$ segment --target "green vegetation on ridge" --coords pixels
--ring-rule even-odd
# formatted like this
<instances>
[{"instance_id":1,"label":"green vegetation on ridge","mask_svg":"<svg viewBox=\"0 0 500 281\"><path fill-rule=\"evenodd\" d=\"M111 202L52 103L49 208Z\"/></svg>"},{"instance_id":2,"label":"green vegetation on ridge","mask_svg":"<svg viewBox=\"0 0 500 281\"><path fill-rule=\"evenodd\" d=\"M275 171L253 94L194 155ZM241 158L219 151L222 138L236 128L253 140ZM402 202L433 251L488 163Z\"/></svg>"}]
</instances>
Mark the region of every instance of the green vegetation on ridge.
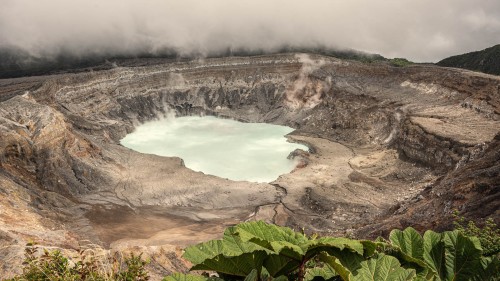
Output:
<instances>
[{"instance_id":1,"label":"green vegetation on ridge","mask_svg":"<svg viewBox=\"0 0 500 281\"><path fill-rule=\"evenodd\" d=\"M408 66L414 64L414 63L404 58L394 58L390 60L391 65L399 67L403 67Z\"/></svg>"},{"instance_id":2,"label":"green vegetation on ridge","mask_svg":"<svg viewBox=\"0 0 500 281\"><path fill-rule=\"evenodd\" d=\"M436 64L440 66L462 68L496 75L500 75L500 44L494 46L481 51L472 52L460 55L453 56L443 59Z\"/></svg>"}]
</instances>

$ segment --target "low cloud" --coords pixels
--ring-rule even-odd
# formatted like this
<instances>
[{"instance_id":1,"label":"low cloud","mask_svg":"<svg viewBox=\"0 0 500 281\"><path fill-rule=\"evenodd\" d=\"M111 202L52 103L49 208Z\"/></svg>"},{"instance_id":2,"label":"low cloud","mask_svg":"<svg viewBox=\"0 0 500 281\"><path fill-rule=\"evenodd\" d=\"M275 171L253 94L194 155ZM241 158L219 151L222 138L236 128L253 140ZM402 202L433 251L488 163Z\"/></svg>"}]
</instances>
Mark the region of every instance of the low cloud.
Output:
<instances>
[{"instance_id":1,"label":"low cloud","mask_svg":"<svg viewBox=\"0 0 500 281\"><path fill-rule=\"evenodd\" d=\"M387 57L404 57L417 61L436 61L447 56L485 48L498 43L500 36L500 0L444 0L440 1L422 0L417 1L395 0L380 1L364 0L339 1L327 0L308 1L288 0L265 1L261 0L213 0L209 1L187 0L180 1L160 0L133 1L129 0L43 0L0 0L0 47L12 47L19 48L37 56L57 55L63 52L78 56L109 53L121 54L157 53L170 49L187 54L206 54L233 49L273 51L284 46L308 47L320 45L332 48L349 48L380 54Z\"/></svg>"}]
</instances>

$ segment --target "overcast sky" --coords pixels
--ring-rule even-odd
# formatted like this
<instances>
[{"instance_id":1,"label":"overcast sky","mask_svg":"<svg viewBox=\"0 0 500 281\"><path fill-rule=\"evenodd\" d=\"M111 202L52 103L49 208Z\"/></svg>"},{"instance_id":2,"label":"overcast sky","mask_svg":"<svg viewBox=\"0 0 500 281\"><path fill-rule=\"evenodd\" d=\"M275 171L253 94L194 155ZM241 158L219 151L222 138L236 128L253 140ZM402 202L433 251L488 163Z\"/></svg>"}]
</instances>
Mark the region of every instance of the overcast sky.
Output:
<instances>
[{"instance_id":1,"label":"overcast sky","mask_svg":"<svg viewBox=\"0 0 500 281\"><path fill-rule=\"evenodd\" d=\"M187 53L195 51L205 53L229 48L272 49L285 45L308 46L319 44L330 47L349 48L380 54L387 57L404 57L416 61L437 61L448 56L481 49L500 43L500 0L316 0L196 0L40 0L0 0L0 46L20 47L34 54L56 54L62 50L68 50L78 55L89 53L116 51L121 52L155 51L165 47L174 47Z\"/></svg>"}]
</instances>

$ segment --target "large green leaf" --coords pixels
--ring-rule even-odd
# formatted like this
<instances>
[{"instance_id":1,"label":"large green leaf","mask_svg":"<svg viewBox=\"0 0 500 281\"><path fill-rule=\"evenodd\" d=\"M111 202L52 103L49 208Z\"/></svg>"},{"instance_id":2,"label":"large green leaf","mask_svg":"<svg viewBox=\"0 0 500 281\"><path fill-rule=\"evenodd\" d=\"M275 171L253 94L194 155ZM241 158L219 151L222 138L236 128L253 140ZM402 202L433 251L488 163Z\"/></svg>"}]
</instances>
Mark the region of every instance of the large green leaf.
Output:
<instances>
[{"instance_id":1,"label":"large green leaf","mask_svg":"<svg viewBox=\"0 0 500 281\"><path fill-rule=\"evenodd\" d=\"M301 261L304 257L306 253L299 245L296 245L289 242L283 241L274 241L270 243L271 249L272 250L277 254L287 257L296 261ZM250 240L253 241L255 240Z\"/></svg>"},{"instance_id":2,"label":"large green leaf","mask_svg":"<svg viewBox=\"0 0 500 281\"><path fill-rule=\"evenodd\" d=\"M290 280L285 276L283 275L277 276L279 277L274 277L269 273L265 267L263 267L261 272L260 279L260 280L265 281L286 281Z\"/></svg>"},{"instance_id":3,"label":"large green leaf","mask_svg":"<svg viewBox=\"0 0 500 281\"><path fill-rule=\"evenodd\" d=\"M449 231L443 233L444 237L446 274L446 280L469 280L481 274L481 263L482 249L479 240L475 237L468 237L457 231Z\"/></svg>"},{"instance_id":4,"label":"large green leaf","mask_svg":"<svg viewBox=\"0 0 500 281\"><path fill-rule=\"evenodd\" d=\"M415 269L418 277L426 278L429 274L430 271L433 276L432 270L424 260L424 240L420 234L414 229L409 227L402 231L396 229L391 232L389 238L395 251L390 254L399 259L403 267Z\"/></svg>"},{"instance_id":5,"label":"large green leaf","mask_svg":"<svg viewBox=\"0 0 500 281\"><path fill-rule=\"evenodd\" d=\"M500 280L500 262L498 257L496 256L492 256L488 257L481 257L480 261L481 265L480 271L474 278L470 278L473 280L482 281L496 280Z\"/></svg>"},{"instance_id":6,"label":"large green leaf","mask_svg":"<svg viewBox=\"0 0 500 281\"><path fill-rule=\"evenodd\" d=\"M204 277L206 276L187 274L175 273L162 279L162 281L223 281L225 280L215 277Z\"/></svg>"},{"instance_id":7,"label":"large green leaf","mask_svg":"<svg viewBox=\"0 0 500 281\"><path fill-rule=\"evenodd\" d=\"M446 274L445 257L445 250L443 238L443 235L429 230L425 232L423 237L424 241L424 252L423 257L425 262L435 275L436 280L441 280L445 279Z\"/></svg>"},{"instance_id":8,"label":"large green leaf","mask_svg":"<svg viewBox=\"0 0 500 281\"><path fill-rule=\"evenodd\" d=\"M245 277L244 281L258 281L259 279L259 275L257 270L255 269L254 269Z\"/></svg>"},{"instance_id":9,"label":"large green leaf","mask_svg":"<svg viewBox=\"0 0 500 281\"><path fill-rule=\"evenodd\" d=\"M389 248L389 244L384 241L380 241L380 238L375 241L366 240L362 240L358 241L363 245L364 250L363 255L367 258L372 256L377 250L384 251L388 246Z\"/></svg>"},{"instance_id":10,"label":"large green leaf","mask_svg":"<svg viewBox=\"0 0 500 281\"><path fill-rule=\"evenodd\" d=\"M238 256L232 257L227 257L223 255L220 255L210 259L205 260L203 263L195 265L190 270L209 270L214 271L228 275L237 276L247 276L254 269L260 270L267 256L267 253L263 251L256 251L251 253L245 253Z\"/></svg>"},{"instance_id":11,"label":"large green leaf","mask_svg":"<svg viewBox=\"0 0 500 281\"><path fill-rule=\"evenodd\" d=\"M322 267L318 267L310 268L306 269L306 272L304 278L305 281L311 281L314 279L319 277L325 280L328 280L334 277L339 275L330 265L326 264L325 263Z\"/></svg>"},{"instance_id":12,"label":"large green leaf","mask_svg":"<svg viewBox=\"0 0 500 281\"><path fill-rule=\"evenodd\" d=\"M270 255L266 258L264 262L264 266L267 270L270 275L274 277L275 277L286 274L293 271L294 270L300 266L301 262L292 259L279 255L273 254L275 255Z\"/></svg>"},{"instance_id":13,"label":"large green leaf","mask_svg":"<svg viewBox=\"0 0 500 281\"><path fill-rule=\"evenodd\" d=\"M361 267L361 262L365 260L364 257L348 249L345 249L341 251L337 249L333 248L334 249L328 249L328 250L324 252L331 256L336 258L344 268L351 272L355 272L357 270ZM337 272L341 273L338 268L332 265L332 266Z\"/></svg>"},{"instance_id":14,"label":"large green leaf","mask_svg":"<svg viewBox=\"0 0 500 281\"><path fill-rule=\"evenodd\" d=\"M222 240L213 240L191 246L185 249L185 252L182 257L188 260L195 265L201 264L205 261L221 255L228 257L233 257L241 255L245 253L250 253L256 251L268 251L268 250L254 243L250 243L243 241L237 236L234 233L234 227L229 227L225 232Z\"/></svg>"},{"instance_id":15,"label":"large green leaf","mask_svg":"<svg viewBox=\"0 0 500 281\"><path fill-rule=\"evenodd\" d=\"M331 256L326 253L322 253L319 255L319 259L332 268L343 280L348 281L350 280L351 272L346 266L344 266L338 258L334 256Z\"/></svg>"},{"instance_id":16,"label":"large green leaf","mask_svg":"<svg viewBox=\"0 0 500 281\"><path fill-rule=\"evenodd\" d=\"M288 278L285 276L280 276L276 278L272 277L266 269L267 268L262 268L262 272L260 273L260 277L259 279L259 274L257 270L255 269L250 272L245 278L244 281L261 281L259 280L266 281L288 281Z\"/></svg>"},{"instance_id":17,"label":"large green leaf","mask_svg":"<svg viewBox=\"0 0 500 281\"><path fill-rule=\"evenodd\" d=\"M350 280L355 281L366 281L370 280L377 281L396 281L413 280L416 276L415 269L406 269L401 266L398 260L394 257L382 254L380 254L377 258L373 258L366 261L361 262L361 266L355 273L350 275Z\"/></svg>"},{"instance_id":18,"label":"large green leaf","mask_svg":"<svg viewBox=\"0 0 500 281\"><path fill-rule=\"evenodd\" d=\"M424 235L424 259L434 274L435 280L496 280L495 273L495 260L482 257L482 249L479 240L474 237L468 237L457 231L449 231L441 234L431 231L427 231Z\"/></svg>"},{"instance_id":19,"label":"large green leaf","mask_svg":"<svg viewBox=\"0 0 500 281\"><path fill-rule=\"evenodd\" d=\"M309 255L313 255L320 252L325 250L325 248L336 248L340 250L349 249L359 254L359 255L363 255L364 251L364 245L359 241L341 237L340 238L334 237L324 237L317 239L308 241L307 243L302 246L303 250Z\"/></svg>"},{"instance_id":20,"label":"large green leaf","mask_svg":"<svg viewBox=\"0 0 500 281\"><path fill-rule=\"evenodd\" d=\"M257 221L253 222L248 222L239 224L235 228L235 234L239 236L243 242L251 242L275 252L277 254L281 254L296 260L301 260L305 253L301 246L306 244L308 240L306 236L300 233L295 232L289 228L285 227L281 227L276 225L268 224L262 221Z\"/></svg>"},{"instance_id":21,"label":"large green leaf","mask_svg":"<svg viewBox=\"0 0 500 281\"><path fill-rule=\"evenodd\" d=\"M305 244L309 239L304 235L300 233L296 232L291 229L287 227L283 227L272 224L268 224L263 221L255 221L253 222L247 222L239 224L235 226L235 232L241 237L243 241L247 241L253 238L258 238L256 239L269 242L278 241L284 241L296 245Z\"/></svg>"},{"instance_id":22,"label":"large green leaf","mask_svg":"<svg viewBox=\"0 0 500 281\"><path fill-rule=\"evenodd\" d=\"M409 227L402 231L397 229L391 231L389 238L393 245L399 247L404 254L411 257L415 259L423 260L424 242L421 236L415 229Z\"/></svg>"}]
</instances>

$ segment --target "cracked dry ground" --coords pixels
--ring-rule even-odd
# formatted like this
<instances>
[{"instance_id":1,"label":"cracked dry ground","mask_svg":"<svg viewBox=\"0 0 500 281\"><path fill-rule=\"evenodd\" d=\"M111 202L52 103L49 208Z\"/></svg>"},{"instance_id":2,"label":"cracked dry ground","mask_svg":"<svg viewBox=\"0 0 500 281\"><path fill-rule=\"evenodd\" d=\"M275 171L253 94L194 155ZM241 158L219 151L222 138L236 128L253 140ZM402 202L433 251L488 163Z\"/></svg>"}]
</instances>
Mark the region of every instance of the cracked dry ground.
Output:
<instances>
[{"instance_id":1,"label":"cracked dry ground","mask_svg":"<svg viewBox=\"0 0 500 281\"><path fill-rule=\"evenodd\" d=\"M449 227L451 210L459 209L463 215L473 218L499 217L500 77L431 66L393 67L383 63L367 64L313 55L284 54L244 58L225 58L179 63L153 63L93 72L0 80L0 257L0 272L14 274L19 268L24 244L30 239L71 252L82 244L97 244L112 250L135 249L155 258L157 275L188 268L179 258L182 246L219 237L225 227L246 220L259 219L323 234L351 234L360 237L383 235L392 227L413 226L421 230L426 228L441 229ZM250 122L264 122L289 126L297 129L288 138L310 146L310 153L298 153L303 165L270 183L236 182L188 170L179 158L141 154L121 146L118 141L139 124L163 115L172 110L178 115L209 114Z\"/></svg>"}]
</instances>

